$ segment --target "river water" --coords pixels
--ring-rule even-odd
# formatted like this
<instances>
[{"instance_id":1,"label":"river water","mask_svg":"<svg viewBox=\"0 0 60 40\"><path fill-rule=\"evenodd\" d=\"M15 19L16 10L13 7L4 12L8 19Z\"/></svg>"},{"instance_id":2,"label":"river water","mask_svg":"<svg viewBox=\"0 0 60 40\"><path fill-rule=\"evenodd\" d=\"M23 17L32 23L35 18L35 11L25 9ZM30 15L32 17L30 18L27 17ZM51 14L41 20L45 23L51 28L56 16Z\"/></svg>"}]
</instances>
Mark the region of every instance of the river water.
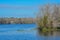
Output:
<instances>
[{"instance_id":1,"label":"river water","mask_svg":"<svg viewBox=\"0 0 60 40\"><path fill-rule=\"evenodd\" d=\"M0 40L60 40L60 32L58 31L47 33L49 32L46 33L37 32L39 31L35 28L37 28L36 24L0 24Z\"/></svg>"}]
</instances>

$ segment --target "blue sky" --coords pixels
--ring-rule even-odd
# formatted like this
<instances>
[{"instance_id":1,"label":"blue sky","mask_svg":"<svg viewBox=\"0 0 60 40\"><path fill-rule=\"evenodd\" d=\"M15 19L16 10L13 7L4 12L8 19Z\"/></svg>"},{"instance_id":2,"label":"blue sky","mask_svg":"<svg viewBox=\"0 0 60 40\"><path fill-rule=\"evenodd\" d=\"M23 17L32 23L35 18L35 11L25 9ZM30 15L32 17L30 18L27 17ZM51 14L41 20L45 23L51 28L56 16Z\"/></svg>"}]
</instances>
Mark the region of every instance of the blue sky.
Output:
<instances>
[{"instance_id":1,"label":"blue sky","mask_svg":"<svg viewBox=\"0 0 60 40\"><path fill-rule=\"evenodd\" d=\"M37 12L38 14L38 6L41 5L48 3L48 1L46 0L0 0L0 17L18 17L22 18L29 17L33 17L33 19L36 15ZM50 3L60 3L60 0L49 0Z\"/></svg>"}]
</instances>

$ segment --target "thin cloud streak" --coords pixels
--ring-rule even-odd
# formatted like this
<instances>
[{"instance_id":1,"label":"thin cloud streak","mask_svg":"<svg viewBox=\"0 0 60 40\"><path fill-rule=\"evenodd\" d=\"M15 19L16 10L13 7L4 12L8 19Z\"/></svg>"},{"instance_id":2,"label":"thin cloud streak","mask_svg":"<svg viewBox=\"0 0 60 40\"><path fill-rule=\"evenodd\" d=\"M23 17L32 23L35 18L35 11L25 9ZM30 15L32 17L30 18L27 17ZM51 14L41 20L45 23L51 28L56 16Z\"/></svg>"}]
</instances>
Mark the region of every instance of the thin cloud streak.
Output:
<instances>
[{"instance_id":1,"label":"thin cloud streak","mask_svg":"<svg viewBox=\"0 0 60 40\"><path fill-rule=\"evenodd\" d=\"M33 9L38 7L36 6L18 6L14 5L16 6L6 5L1 5L0 3L0 8L4 8L13 9Z\"/></svg>"}]
</instances>

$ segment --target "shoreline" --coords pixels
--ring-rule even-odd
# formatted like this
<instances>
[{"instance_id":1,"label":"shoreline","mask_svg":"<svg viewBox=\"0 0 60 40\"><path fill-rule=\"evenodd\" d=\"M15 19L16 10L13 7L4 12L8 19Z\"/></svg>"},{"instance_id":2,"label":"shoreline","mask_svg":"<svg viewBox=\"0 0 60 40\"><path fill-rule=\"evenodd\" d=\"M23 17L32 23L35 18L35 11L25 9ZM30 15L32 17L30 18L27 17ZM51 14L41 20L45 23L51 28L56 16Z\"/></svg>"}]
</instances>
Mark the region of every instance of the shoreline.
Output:
<instances>
[{"instance_id":1,"label":"shoreline","mask_svg":"<svg viewBox=\"0 0 60 40\"><path fill-rule=\"evenodd\" d=\"M0 18L0 24L30 24L35 23L35 19L33 18Z\"/></svg>"}]
</instances>

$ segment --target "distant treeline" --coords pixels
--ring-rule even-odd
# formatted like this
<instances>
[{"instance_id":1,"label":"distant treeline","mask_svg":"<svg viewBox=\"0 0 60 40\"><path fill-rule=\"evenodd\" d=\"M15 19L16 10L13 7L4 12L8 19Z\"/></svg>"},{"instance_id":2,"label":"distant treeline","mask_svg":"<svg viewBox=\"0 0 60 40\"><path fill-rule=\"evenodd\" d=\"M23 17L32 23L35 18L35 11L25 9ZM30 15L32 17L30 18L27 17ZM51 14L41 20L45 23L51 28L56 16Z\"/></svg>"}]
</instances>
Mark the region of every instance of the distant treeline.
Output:
<instances>
[{"instance_id":1,"label":"distant treeline","mask_svg":"<svg viewBox=\"0 0 60 40\"><path fill-rule=\"evenodd\" d=\"M15 18L11 17L13 18L0 18L0 24L30 24L35 23L34 20L35 22L34 18Z\"/></svg>"}]
</instances>

